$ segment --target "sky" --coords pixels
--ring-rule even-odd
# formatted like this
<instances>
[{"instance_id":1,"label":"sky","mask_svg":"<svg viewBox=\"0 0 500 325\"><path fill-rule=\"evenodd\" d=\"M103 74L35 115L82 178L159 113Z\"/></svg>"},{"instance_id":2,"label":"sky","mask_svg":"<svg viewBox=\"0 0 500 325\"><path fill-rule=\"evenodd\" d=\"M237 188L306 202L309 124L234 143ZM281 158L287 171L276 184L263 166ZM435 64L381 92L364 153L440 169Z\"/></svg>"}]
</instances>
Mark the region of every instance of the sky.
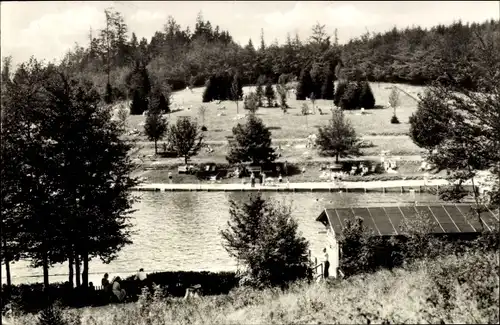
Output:
<instances>
[{"instance_id":1,"label":"sky","mask_svg":"<svg viewBox=\"0 0 500 325\"><path fill-rule=\"evenodd\" d=\"M310 35L311 27L317 22L326 25L326 30L331 36L337 28L340 44L367 32L384 32L394 27L401 28L412 26L431 27L438 24L448 24L460 19L464 22L482 22L489 19L499 19L500 11L500 1L396 1L392 2L358 1L150 1L61 1L18 2L10 1L0 3L1 19L1 57L12 55L14 66L25 61L31 56L49 61L60 60L68 50L77 44L87 46L91 27L95 36L98 30L103 28L105 23L104 9L112 7L121 13L129 27L129 36L133 30L139 38L146 37L149 41L155 32L162 29L170 15L184 28L189 25L193 31L197 14L201 12L205 20L209 20L213 26L219 25L222 30L228 30L235 40L244 46L250 38L257 47L262 27L266 44L270 44L275 40L282 44L289 32L293 38L297 32L301 40L306 40Z\"/></svg>"}]
</instances>

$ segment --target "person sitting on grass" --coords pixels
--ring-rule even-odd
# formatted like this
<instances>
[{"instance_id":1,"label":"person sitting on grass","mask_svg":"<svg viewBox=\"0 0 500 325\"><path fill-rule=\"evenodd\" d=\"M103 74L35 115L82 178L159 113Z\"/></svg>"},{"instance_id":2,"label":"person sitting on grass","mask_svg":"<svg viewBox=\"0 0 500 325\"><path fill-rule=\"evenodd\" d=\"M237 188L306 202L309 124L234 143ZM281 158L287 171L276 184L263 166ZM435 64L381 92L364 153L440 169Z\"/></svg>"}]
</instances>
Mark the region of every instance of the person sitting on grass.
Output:
<instances>
[{"instance_id":1,"label":"person sitting on grass","mask_svg":"<svg viewBox=\"0 0 500 325\"><path fill-rule=\"evenodd\" d=\"M118 301L118 302L122 302L125 299L126 293L124 289L121 289L120 283L121 279L118 275L114 280L112 284L112 292L116 297Z\"/></svg>"},{"instance_id":2,"label":"person sitting on grass","mask_svg":"<svg viewBox=\"0 0 500 325\"><path fill-rule=\"evenodd\" d=\"M141 281L145 281L147 278L146 272L145 274L143 267L142 269L141 267L139 271L136 275L134 279L143 282Z\"/></svg>"}]
</instances>

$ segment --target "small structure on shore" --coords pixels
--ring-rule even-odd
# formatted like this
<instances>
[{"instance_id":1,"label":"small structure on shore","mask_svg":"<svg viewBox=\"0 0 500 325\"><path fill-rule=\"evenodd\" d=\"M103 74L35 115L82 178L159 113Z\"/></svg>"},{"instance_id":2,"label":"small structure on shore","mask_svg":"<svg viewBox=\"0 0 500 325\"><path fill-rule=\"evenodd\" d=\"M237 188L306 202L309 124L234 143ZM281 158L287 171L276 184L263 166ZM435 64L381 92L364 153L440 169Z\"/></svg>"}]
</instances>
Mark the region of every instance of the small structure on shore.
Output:
<instances>
[{"instance_id":1,"label":"small structure on shore","mask_svg":"<svg viewBox=\"0 0 500 325\"><path fill-rule=\"evenodd\" d=\"M476 217L470 217L474 207L469 204L441 204L437 203L428 205L394 206L338 208L325 208L316 221L320 222L326 227L327 237L326 249L330 259L331 276L337 277L341 263L342 249L339 240L347 220L355 221L356 216L363 218L364 225L375 234L374 237L383 237L388 238L402 235L401 227L406 220L415 219L418 213L427 213L433 221L431 227L432 234L438 235L445 235L451 239L463 239L468 240L476 238L483 228ZM492 210L486 209L480 214L485 230L492 230L498 227L499 221L498 217Z\"/></svg>"}]
</instances>

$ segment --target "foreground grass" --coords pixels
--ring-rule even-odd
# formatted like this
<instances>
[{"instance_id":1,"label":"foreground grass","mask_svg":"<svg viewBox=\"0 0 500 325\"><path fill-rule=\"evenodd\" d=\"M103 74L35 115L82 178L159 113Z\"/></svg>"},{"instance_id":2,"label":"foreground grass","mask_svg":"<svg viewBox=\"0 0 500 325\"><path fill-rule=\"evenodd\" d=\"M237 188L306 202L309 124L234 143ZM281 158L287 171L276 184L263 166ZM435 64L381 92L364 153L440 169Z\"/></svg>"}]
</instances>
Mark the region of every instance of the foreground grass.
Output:
<instances>
[{"instance_id":1,"label":"foreground grass","mask_svg":"<svg viewBox=\"0 0 500 325\"><path fill-rule=\"evenodd\" d=\"M78 310L68 310L64 312L67 318L72 320L71 324L108 324L112 325L153 324L310 324L328 323L353 324L388 322L393 323L499 323L499 265L497 253L469 253L464 256L447 256L436 260L424 261L393 271L383 270L373 274L355 277L349 280L333 283L297 284L285 292L274 290L255 291L250 289L238 289L225 296L204 297L187 301L157 296L144 296L136 303ZM36 315L24 315L16 318L12 324L36 324Z\"/></svg>"}]
</instances>

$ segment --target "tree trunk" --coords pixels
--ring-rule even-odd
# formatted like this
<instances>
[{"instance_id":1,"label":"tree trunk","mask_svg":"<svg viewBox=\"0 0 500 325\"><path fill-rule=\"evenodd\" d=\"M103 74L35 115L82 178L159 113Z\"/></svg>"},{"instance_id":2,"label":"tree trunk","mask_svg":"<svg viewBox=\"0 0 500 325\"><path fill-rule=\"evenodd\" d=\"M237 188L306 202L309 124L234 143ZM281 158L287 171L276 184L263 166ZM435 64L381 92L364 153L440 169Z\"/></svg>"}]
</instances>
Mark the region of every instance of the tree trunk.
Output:
<instances>
[{"instance_id":1,"label":"tree trunk","mask_svg":"<svg viewBox=\"0 0 500 325\"><path fill-rule=\"evenodd\" d=\"M185 165L187 165L188 161L188 156L184 156L185 161Z\"/></svg>"},{"instance_id":2,"label":"tree trunk","mask_svg":"<svg viewBox=\"0 0 500 325\"><path fill-rule=\"evenodd\" d=\"M339 153L337 153L336 156L336 163L339 163Z\"/></svg>"},{"instance_id":3,"label":"tree trunk","mask_svg":"<svg viewBox=\"0 0 500 325\"><path fill-rule=\"evenodd\" d=\"M155 155L157 155L157 142L156 138L154 142L155 150Z\"/></svg>"},{"instance_id":4,"label":"tree trunk","mask_svg":"<svg viewBox=\"0 0 500 325\"><path fill-rule=\"evenodd\" d=\"M76 286L79 287L81 286L81 279L80 274L81 276L80 267L80 259L78 254L79 253L75 254L75 264Z\"/></svg>"},{"instance_id":5,"label":"tree trunk","mask_svg":"<svg viewBox=\"0 0 500 325\"><path fill-rule=\"evenodd\" d=\"M5 261L6 275L7 286L11 287L11 283L10 264L10 260L8 256L5 257ZM2 241L2 250L4 253L7 249L7 241L5 236Z\"/></svg>"},{"instance_id":6,"label":"tree trunk","mask_svg":"<svg viewBox=\"0 0 500 325\"><path fill-rule=\"evenodd\" d=\"M239 114L239 105L237 100L236 102L237 110L237 114Z\"/></svg>"},{"instance_id":7,"label":"tree trunk","mask_svg":"<svg viewBox=\"0 0 500 325\"><path fill-rule=\"evenodd\" d=\"M73 255L71 252L70 255L68 259L68 267L69 275L68 279L71 287L72 289L74 286L74 267L73 269L74 261Z\"/></svg>"},{"instance_id":8,"label":"tree trunk","mask_svg":"<svg viewBox=\"0 0 500 325\"><path fill-rule=\"evenodd\" d=\"M84 288L87 288L88 286L88 279L89 261L88 254L89 253L85 252L82 257L83 259L83 265L82 280L82 284Z\"/></svg>"},{"instance_id":9,"label":"tree trunk","mask_svg":"<svg viewBox=\"0 0 500 325\"><path fill-rule=\"evenodd\" d=\"M44 249L42 260L43 273L44 289L45 292L48 292L49 284L49 269L48 254Z\"/></svg>"},{"instance_id":10,"label":"tree trunk","mask_svg":"<svg viewBox=\"0 0 500 325\"><path fill-rule=\"evenodd\" d=\"M10 262L9 260L5 260L6 276L7 286L10 287L11 287L11 279L10 266Z\"/></svg>"}]
</instances>

